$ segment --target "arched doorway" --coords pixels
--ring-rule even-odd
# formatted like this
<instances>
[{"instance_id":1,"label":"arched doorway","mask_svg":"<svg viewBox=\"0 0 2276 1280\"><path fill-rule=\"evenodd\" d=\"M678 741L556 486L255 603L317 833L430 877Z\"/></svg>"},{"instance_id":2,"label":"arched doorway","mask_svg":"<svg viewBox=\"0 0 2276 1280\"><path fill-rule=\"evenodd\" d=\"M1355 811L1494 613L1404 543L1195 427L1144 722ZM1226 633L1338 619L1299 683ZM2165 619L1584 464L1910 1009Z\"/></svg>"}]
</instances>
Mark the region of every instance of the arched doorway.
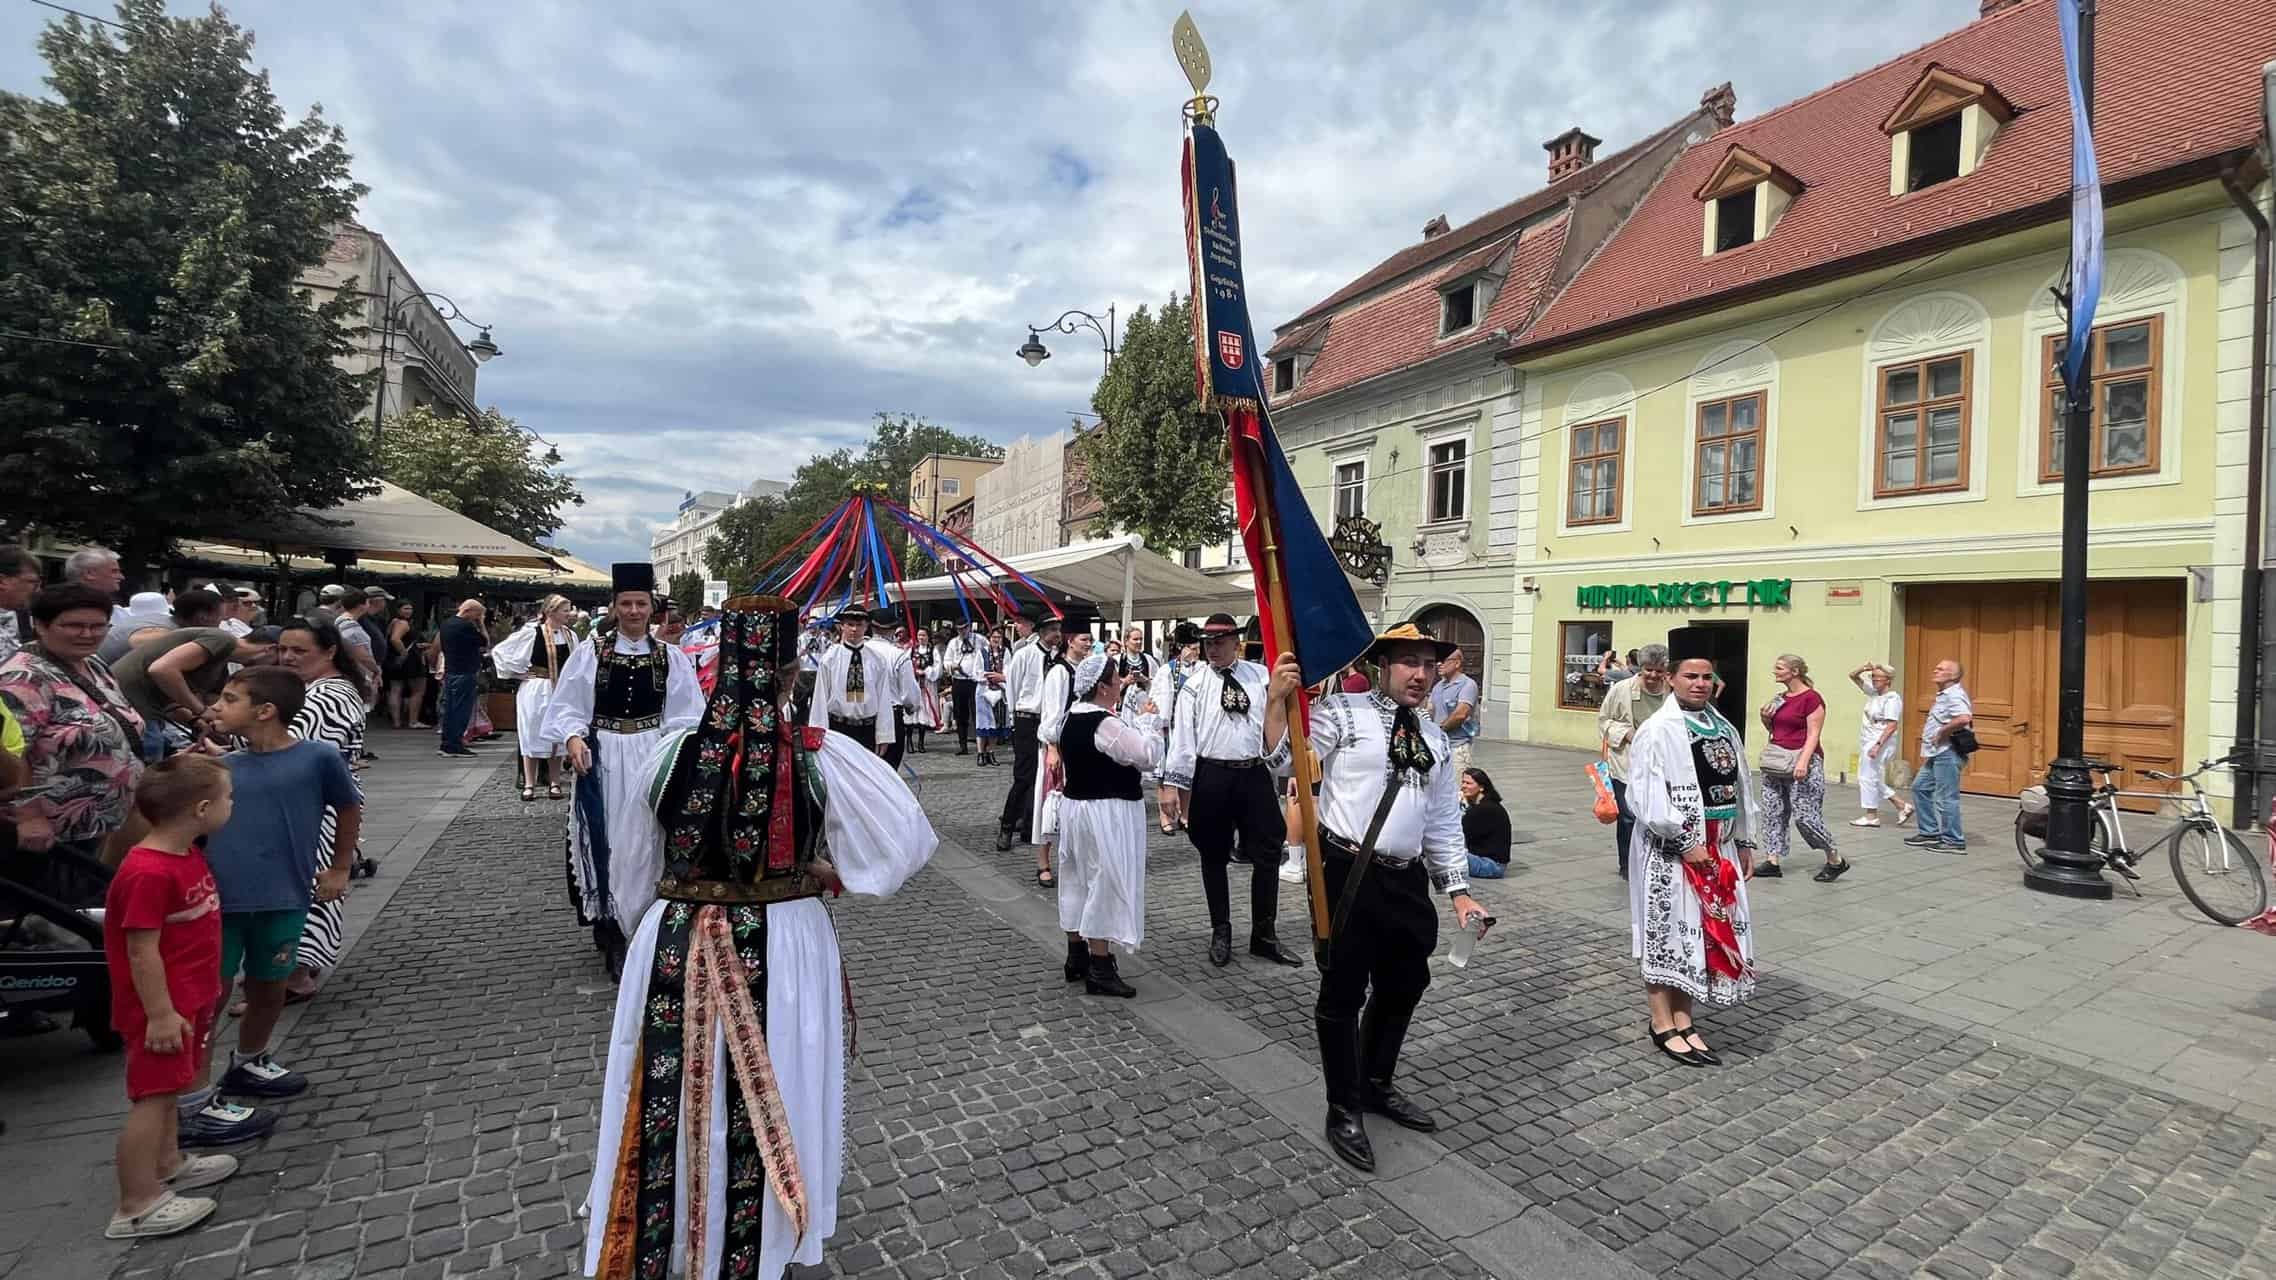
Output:
<instances>
[{"instance_id":1,"label":"arched doorway","mask_svg":"<svg viewBox=\"0 0 2276 1280\"><path fill-rule=\"evenodd\" d=\"M1439 639L1459 645L1464 659L1464 670L1483 687L1486 682L1485 630L1478 619L1466 609L1450 603L1429 606L1413 618L1417 625Z\"/></svg>"}]
</instances>

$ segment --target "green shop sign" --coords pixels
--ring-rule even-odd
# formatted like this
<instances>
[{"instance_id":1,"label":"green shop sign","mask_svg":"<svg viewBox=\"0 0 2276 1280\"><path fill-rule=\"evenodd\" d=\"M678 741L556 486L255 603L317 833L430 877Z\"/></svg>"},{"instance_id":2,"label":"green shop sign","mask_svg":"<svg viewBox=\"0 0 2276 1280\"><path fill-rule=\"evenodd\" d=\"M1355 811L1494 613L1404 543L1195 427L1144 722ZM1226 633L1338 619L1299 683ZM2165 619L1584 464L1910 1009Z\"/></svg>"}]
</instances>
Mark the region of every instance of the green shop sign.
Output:
<instances>
[{"instance_id":1,"label":"green shop sign","mask_svg":"<svg viewBox=\"0 0 2276 1280\"><path fill-rule=\"evenodd\" d=\"M1629 584L1583 585L1577 588L1577 606L1584 609L1677 609L1739 606L1746 607L1790 607L1792 579L1763 579Z\"/></svg>"}]
</instances>

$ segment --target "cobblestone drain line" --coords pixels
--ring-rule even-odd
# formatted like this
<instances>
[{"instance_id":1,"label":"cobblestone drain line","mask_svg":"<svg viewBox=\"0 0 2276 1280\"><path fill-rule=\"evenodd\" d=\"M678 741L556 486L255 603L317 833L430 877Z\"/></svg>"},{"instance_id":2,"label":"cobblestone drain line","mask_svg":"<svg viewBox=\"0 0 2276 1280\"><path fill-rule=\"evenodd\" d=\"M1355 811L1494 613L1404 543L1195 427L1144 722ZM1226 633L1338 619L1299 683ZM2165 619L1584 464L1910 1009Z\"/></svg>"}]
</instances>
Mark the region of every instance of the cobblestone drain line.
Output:
<instances>
[{"instance_id":1,"label":"cobblestone drain line","mask_svg":"<svg viewBox=\"0 0 2276 1280\"><path fill-rule=\"evenodd\" d=\"M941 875L928 871L890 902L850 900L837 911L862 1023L862 1057L849 1076L848 1150L838 1232L827 1263L800 1277L1064 1276L1477 1277L1488 1273L1170 1041L1150 1033L1127 1006L1070 992L1034 946ZM137 1245L112 1273L122 1280L344 1280L348 1277L557 1277L576 1273L583 1232L573 1213L586 1188L612 990L563 900L559 806L522 807L502 775L492 778L416 869L285 1045L315 1083L272 1138L248 1150L213 1222L184 1236Z\"/></svg>"},{"instance_id":2,"label":"cobblestone drain line","mask_svg":"<svg viewBox=\"0 0 2276 1280\"><path fill-rule=\"evenodd\" d=\"M1516 881L1479 886L1504 923L1465 973L1437 963L1402 1064L1402 1085L1435 1108L1444 1127L1434 1139L1649 1273L1686 1277L2263 1277L2276 1275L2276 1158L2262 1126L2198 1105L1802 984L1771 972L1748 1006L1700 1016L1728 1065L1698 1072L1653 1056L1626 933L1525 904ZM1220 971L1206 962L1206 920L1193 853L1184 836L1151 839L1146 947L1123 971L1138 987L1166 976L1315 1065L1310 1009L1317 976L1238 955L1247 913L1240 885L1234 892L1236 963ZM1033 849L994 853L989 843L1009 770L976 770L954 756L925 763L928 805L945 834L1032 887ZM1305 935L1301 887L1283 888L1284 938Z\"/></svg>"}]
</instances>

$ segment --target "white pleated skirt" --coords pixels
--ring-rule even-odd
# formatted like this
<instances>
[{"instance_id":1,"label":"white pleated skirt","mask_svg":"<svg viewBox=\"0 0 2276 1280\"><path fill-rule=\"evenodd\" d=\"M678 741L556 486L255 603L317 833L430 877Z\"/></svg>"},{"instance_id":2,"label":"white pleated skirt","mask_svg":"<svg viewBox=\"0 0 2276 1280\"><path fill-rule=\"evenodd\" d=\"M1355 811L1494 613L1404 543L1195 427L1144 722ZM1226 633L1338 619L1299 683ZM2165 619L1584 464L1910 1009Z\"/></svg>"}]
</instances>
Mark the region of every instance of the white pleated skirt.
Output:
<instances>
[{"instance_id":1,"label":"white pleated skirt","mask_svg":"<svg viewBox=\"0 0 2276 1280\"><path fill-rule=\"evenodd\" d=\"M823 1243L834 1233L843 1159L844 1056L841 963L833 921L819 898L767 906L766 1040L810 1206L810 1224L804 1240L793 1239L789 1219L770 1192L764 1200L756 1280L778 1280L788 1264L815 1265L823 1261ZM607 1225L633 1073L641 1068L639 1045L660 922L668 904L658 900L646 910L630 940L611 1034L592 1185L587 1201L588 1222L584 1274L595 1274ZM691 1270L686 1255L688 1177L684 1139L679 1151L672 1275L719 1277L725 1236L727 1177L710 1179L706 1256ZM714 1032L710 1169L726 1170L729 1063L723 1020Z\"/></svg>"},{"instance_id":2,"label":"white pleated skirt","mask_svg":"<svg viewBox=\"0 0 2276 1280\"><path fill-rule=\"evenodd\" d=\"M544 725L545 714L552 694L553 681L534 675L523 679L515 692L517 748L522 756L543 759L562 750L559 746L549 751L539 738Z\"/></svg>"},{"instance_id":3,"label":"white pleated skirt","mask_svg":"<svg viewBox=\"0 0 2276 1280\"><path fill-rule=\"evenodd\" d=\"M1104 940L1125 953L1137 951L1144 937L1147 822L1143 801L1111 799L1071 800L1059 795L1057 875L1060 928L1088 939Z\"/></svg>"}]
</instances>

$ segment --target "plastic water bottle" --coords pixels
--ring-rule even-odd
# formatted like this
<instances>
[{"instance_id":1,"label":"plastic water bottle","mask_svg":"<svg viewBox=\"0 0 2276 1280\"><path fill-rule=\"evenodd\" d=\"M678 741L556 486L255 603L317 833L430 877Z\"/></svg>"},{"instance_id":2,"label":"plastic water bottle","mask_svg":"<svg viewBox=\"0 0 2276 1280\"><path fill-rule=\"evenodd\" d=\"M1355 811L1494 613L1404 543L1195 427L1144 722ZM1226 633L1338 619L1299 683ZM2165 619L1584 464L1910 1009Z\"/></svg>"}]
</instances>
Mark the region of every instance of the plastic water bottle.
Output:
<instances>
[{"instance_id":1,"label":"plastic water bottle","mask_svg":"<svg viewBox=\"0 0 2276 1280\"><path fill-rule=\"evenodd\" d=\"M1493 918L1482 912L1475 912L1466 920L1453 941L1448 960L1449 964L1457 968L1466 968L1479 939L1493 922Z\"/></svg>"}]
</instances>

